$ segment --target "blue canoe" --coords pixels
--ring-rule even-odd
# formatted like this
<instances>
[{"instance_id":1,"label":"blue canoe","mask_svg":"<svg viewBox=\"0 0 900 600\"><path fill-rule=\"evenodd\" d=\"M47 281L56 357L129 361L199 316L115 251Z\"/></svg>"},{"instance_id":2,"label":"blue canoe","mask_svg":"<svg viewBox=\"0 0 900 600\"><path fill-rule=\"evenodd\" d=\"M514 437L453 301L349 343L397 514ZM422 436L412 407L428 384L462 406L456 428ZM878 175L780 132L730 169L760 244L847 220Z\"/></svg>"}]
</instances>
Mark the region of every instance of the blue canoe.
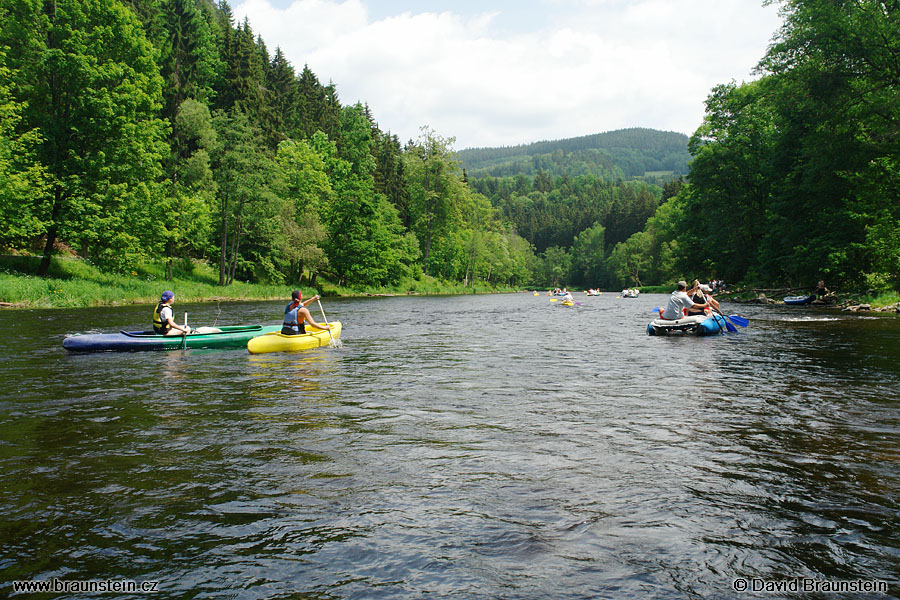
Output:
<instances>
[{"instance_id":1,"label":"blue canoe","mask_svg":"<svg viewBox=\"0 0 900 600\"><path fill-rule=\"evenodd\" d=\"M281 325L267 326L253 325L251 326L224 326L217 328L200 328L200 332L190 334L186 338L182 336L163 336L150 331L121 332L101 334L78 334L63 339L63 347L72 352L138 351L153 350L173 350L207 348L244 348L249 340L260 335L281 330Z\"/></svg>"},{"instance_id":2,"label":"blue canoe","mask_svg":"<svg viewBox=\"0 0 900 600\"><path fill-rule=\"evenodd\" d=\"M807 295L805 296L791 296L783 298L784 303L790 305L803 305L811 303L815 299L816 295Z\"/></svg>"},{"instance_id":3,"label":"blue canoe","mask_svg":"<svg viewBox=\"0 0 900 600\"><path fill-rule=\"evenodd\" d=\"M647 331L648 335L688 334L702 336L713 335L726 332L726 320L722 315L700 315L690 316L675 320L654 319L648 326Z\"/></svg>"}]
</instances>

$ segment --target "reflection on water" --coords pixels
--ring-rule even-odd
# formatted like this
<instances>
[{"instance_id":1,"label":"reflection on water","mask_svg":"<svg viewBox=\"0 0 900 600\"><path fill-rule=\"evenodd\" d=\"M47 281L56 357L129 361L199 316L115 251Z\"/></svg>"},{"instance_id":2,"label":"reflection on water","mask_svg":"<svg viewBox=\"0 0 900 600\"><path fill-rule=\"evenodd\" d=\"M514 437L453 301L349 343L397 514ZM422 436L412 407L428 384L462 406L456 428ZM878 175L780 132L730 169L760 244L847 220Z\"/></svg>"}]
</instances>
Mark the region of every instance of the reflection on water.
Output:
<instances>
[{"instance_id":1,"label":"reflection on water","mask_svg":"<svg viewBox=\"0 0 900 600\"><path fill-rule=\"evenodd\" d=\"M820 311L804 307L724 307L748 316L752 325L736 334L707 338L649 337L645 326L664 296L622 299L614 295L576 298L582 305L564 308L542 296L522 295L329 300L328 319L344 322L343 347L254 356L243 350L67 355L60 345L65 334L86 330L142 329L147 319L144 308L1 312L0 321L19 335L2 340L0 411L0 563L4 581L54 578L159 580L166 597L603 598L737 597L731 585L735 578L884 579L898 595L900 452L896 443L900 420L900 320ZM275 323L281 302L185 307L195 324Z\"/></svg>"}]
</instances>

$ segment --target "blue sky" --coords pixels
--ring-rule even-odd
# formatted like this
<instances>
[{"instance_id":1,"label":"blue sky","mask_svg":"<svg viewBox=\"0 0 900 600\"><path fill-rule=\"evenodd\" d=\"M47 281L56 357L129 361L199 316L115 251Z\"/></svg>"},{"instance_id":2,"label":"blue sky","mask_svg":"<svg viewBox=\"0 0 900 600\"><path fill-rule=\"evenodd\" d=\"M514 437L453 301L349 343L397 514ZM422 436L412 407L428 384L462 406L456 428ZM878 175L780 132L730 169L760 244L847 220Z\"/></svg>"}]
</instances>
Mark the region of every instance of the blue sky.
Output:
<instances>
[{"instance_id":1,"label":"blue sky","mask_svg":"<svg viewBox=\"0 0 900 600\"><path fill-rule=\"evenodd\" d=\"M715 84L751 80L753 70L780 25L776 6L762 6L762 0L551 0L505 1L245 0L231 4L237 20L247 17L253 30L262 36L272 53L278 45L298 71L306 63L323 82L334 81L342 103L367 102L382 129L397 134L403 142L418 138L424 125L445 138L455 138L455 148L508 145L586 135L628 127L647 127L690 134L701 124L706 96Z\"/></svg>"}]
</instances>

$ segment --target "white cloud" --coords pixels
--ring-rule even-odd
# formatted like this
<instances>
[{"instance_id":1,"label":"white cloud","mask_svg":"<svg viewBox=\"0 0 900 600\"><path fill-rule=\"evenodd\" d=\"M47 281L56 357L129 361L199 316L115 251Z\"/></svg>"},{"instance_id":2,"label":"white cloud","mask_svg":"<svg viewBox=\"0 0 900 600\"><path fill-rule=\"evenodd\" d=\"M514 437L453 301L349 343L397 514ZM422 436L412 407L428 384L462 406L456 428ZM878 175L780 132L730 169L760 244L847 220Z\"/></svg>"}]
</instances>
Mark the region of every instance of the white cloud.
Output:
<instances>
[{"instance_id":1,"label":"white cloud","mask_svg":"<svg viewBox=\"0 0 900 600\"><path fill-rule=\"evenodd\" d=\"M691 133L701 123L704 99L715 84L747 79L779 24L775 7L764 7L756 0L572 0L520 6L520 10L534 10L542 25L511 31L504 12L489 9L469 14L453 13L451 1L446 12L403 12L374 20L363 1L296 0L284 9L275 8L266 0L247 0L233 9L237 20L247 16L254 31L261 35L272 52L279 45L297 70L307 63L323 82L334 81L343 103L368 102L381 128L397 134L402 141L418 137L420 126L427 125L444 137L457 137L456 147L507 145L584 135L626 127L642 126Z\"/></svg>"}]
</instances>

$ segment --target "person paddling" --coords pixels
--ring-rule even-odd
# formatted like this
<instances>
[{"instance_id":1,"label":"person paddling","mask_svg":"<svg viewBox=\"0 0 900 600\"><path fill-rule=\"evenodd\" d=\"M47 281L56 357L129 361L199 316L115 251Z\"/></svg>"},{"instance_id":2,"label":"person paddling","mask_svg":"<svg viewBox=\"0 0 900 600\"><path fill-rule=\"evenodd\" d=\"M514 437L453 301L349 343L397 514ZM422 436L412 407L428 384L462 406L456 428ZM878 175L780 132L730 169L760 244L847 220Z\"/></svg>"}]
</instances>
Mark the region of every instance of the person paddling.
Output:
<instances>
[{"instance_id":1,"label":"person paddling","mask_svg":"<svg viewBox=\"0 0 900 600\"><path fill-rule=\"evenodd\" d=\"M710 286L704 284L700 284L699 280L695 279L692 285L693 294L690 299L694 302L694 306L688 309L687 315L692 316L701 314L705 314L705 307L708 305L713 311L720 311L718 301L708 295L712 291ZM701 304L704 308L697 306Z\"/></svg>"},{"instance_id":2,"label":"person paddling","mask_svg":"<svg viewBox=\"0 0 900 600\"><path fill-rule=\"evenodd\" d=\"M153 313L153 329L155 333L168 336L185 335L190 334L190 328L186 326L179 326L174 320L174 311L172 305L174 301L174 292L167 290L162 293L160 300Z\"/></svg>"},{"instance_id":3,"label":"person paddling","mask_svg":"<svg viewBox=\"0 0 900 600\"><path fill-rule=\"evenodd\" d=\"M300 335L306 333L305 327L305 323L309 323L313 327L323 330L328 330L331 326L321 325L313 320L307 306L321 297L316 295L306 301L302 301L302 294L300 290L294 290L292 293L292 302L286 306L284 314L283 326L281 332L284 335Z\"/></svg>"},{"instance_id":4,"label":"person paddling","mask_svg":"<svg viewBox=\"0 0 900 600\"><path fill-rule=\"evenodd\" d=\"M693 287L688 291L686 281L682 280L678 282L676 291L671 294L666 309L659 309L660 319L671 320L677 320L683 318L685 309L689 309L693 307L700 308L705 308L709 305L706 303L695 303L690 296L697 290Z\"/></svg>"}]
</instances>

